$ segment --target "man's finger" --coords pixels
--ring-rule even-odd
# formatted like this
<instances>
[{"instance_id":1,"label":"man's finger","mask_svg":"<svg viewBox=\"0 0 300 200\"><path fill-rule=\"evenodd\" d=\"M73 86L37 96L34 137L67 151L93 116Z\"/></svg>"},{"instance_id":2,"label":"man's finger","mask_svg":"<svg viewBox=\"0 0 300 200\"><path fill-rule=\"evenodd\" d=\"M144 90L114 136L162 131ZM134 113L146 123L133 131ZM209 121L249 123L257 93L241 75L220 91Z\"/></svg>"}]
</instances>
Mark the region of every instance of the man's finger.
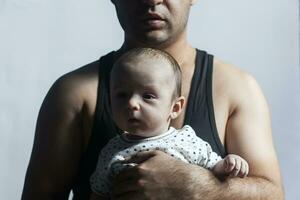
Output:
<instances>
[{"instance_id":1,"label":"man's finger","mask_svg":"<svg viewBox=\"0 0 300 200\"><path fill-rule=\"evenodd\" d=\"M140 164L153 157L157 154L155 151L142 151L144 152L139 152L133 156L128 159L126 159L122 162L125 163L133 163Z\"/></svg>"},{"instance_id":2,"label":"man's finger","mask_svg":"<svg viewBox=\"0 0 300 200\"><path fill-rule=\"evenodd\" d=\"M136 179L132 179L130 180L129 180L121 182L116 182L114 185L113 189L112 194L114 197L123 196L124 194L129 193L136 192L141 190L141 185L139 185L139 183Z\"/></svg>"},{"instance_id":3,"label":"man's finger","mask_svg":"<svg viewBox=\"0 0 300 200\"><path fill-rule=\"evenodd\" d=\"M137 166L133 166L135 167L128 168L121 171L119 172L121 173L117 174L114 181L117 182L123 182L128 180L135 179L141 176L140 170L136 170Z\"/></svg>"}]
</instances>

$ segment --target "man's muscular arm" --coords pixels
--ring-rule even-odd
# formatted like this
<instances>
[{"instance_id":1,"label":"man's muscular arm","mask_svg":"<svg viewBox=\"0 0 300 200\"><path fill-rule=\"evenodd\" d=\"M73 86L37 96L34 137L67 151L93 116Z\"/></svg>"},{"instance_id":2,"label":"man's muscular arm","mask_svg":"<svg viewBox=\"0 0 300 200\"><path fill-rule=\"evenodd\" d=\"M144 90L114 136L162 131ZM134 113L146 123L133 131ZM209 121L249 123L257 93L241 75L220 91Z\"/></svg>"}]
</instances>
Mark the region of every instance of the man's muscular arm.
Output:
<instances>
[{"instance_id":1,"label":"man's muscular arm","mask_svg":"<svg viewBox=\"0 0 300 200\"><path fill-rule=\"evenodd\" d=\"M235 106L232 113L229 118L227 123L226 138L225 140L228 153L238 154L248 161L250 170L248 178L230 178L222 182L213 177L210 172L204 169L194 169L192 184L195 192L199 186L196 182L201 183L205 177L206 184L197 195L195 199L219 199L241 200L245 199L250 200L262 199L267 200L280 200L284 198L283 191L278 163L273 145L268 107L264 97L255 79L249 75L241 73L238 79L233 79L231 87L232 94L230 94L231 100ZM208 194L205 198L201 197L201 192Z\"/></svg>"},{"instance_id":2,"label":"man's muscular arm","mask_svg":"<svg viewBox=\"0 0 300 200\"><path fill-rule=\"evenodd\" d=\"M230 189L228 193L229 197L235 194L235 198L240 199L251 197L253 199L283 199L283 191L279 166L275 150L273 144L270 116L267 103L259 86L253 77L245 73L241 73L232 91L236 91L231 96L233 97L232 101L234 106L236 105L227 123L226 138L225 140L228 153L238 154L248 161L250 170L249 177L244 180L234 179L229 179L228 183ZM244 191L243 187L248 191Z\"/></svg>"},{"instance_id":3,"label":"man's muscular arm","mask_svg":"<svg viewBox=\"0 0 300 200\"><path fill-rule=\"evenodd\" d=\"M43 103L39 113L32 153L26 175L22 197L23 200L35 199L52 200L68 199L69 193L77 173L80 157L83 151L82 116L82 111L84 107L80 92L80 85L81 81L68 75L58 79L49 91Z\"/></svg>"}]
</instances>

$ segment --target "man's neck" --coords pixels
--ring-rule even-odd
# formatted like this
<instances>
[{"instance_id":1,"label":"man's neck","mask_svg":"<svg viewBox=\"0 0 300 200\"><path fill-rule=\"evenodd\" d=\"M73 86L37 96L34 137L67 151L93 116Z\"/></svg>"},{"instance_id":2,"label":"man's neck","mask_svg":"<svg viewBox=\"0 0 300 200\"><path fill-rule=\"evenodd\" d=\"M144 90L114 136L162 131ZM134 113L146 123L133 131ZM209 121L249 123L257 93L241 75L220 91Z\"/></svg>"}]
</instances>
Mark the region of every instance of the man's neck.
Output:
<instances>
[{"instance_id":1,"label":"man's neck","mask_svg":"<svg viewBox=\"0 0 300 200\"><path fill-rule=\"evenodd\" d=\"M188 43L186 33L184 33L178 38L175 41L168 44L162 44L154 46L150 46L153 48L156 48L167 52L174 57L179 64L180 66L184 66L189 61L193 59L195 50L192 46ZM130 49L138 47L150 47L149 45L141 44L127 40L126 39L122 46L118 51L119 54L121 54L129 49Z\"/></svg>"},{"instance_id":2,"label":"man's neck","mask_svg":"<svg viewBox=\"0 0 300 200\"><path fill-rule=\"evenodd\" d=\"M161 49L167 52L175 58L175 59L181 67L185 66L189 61L193 59L193 57L195 49L187 42L183 42L179 43L175 43L169 46L164 49Z\"/></svg>"}]
</instances>

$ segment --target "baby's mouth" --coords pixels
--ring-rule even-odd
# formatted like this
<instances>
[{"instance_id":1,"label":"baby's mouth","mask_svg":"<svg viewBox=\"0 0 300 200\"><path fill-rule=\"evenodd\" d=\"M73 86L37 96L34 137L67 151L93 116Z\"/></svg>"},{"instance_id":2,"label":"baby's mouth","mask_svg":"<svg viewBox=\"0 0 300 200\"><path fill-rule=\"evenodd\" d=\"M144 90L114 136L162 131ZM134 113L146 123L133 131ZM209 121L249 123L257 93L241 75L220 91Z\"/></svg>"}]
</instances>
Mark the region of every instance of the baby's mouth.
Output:
<instances>
[{"instance_id":1,"label":"baby's mouth","mask_svg":"<svg viewBox=\"0 0 300 200\"><path fill-rule=\"evenodd\" d=\"M140 123L140 120L136 118L132 118L128 119L128 122L132 124L139 123Z\"/></svg>"}]
</instances>

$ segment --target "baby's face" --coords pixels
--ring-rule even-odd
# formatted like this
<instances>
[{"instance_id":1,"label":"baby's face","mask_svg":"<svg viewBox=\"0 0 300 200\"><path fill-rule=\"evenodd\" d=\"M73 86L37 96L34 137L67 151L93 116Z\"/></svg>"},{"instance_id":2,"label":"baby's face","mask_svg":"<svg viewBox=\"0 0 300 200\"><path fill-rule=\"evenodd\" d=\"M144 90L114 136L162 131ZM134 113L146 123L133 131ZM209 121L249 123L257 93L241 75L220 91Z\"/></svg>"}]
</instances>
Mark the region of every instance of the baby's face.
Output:
<instances>
[{"instance_id":1,"label":"baby's face","mask_svg":"<svg viewBox=\"0 0 300 200\"><path fill-rule=\"evenodd\" d=\"M165 60L157 58L150 59L148 58L132 58L121 64L115 67L112 71L110 82L110 95L112 114L115 121L119 128L130 133L138 136L147 137L154 136L167 131L173 106L173 92L175 87L173 71L169 63Z\"/></svg>"}]
</instances>

